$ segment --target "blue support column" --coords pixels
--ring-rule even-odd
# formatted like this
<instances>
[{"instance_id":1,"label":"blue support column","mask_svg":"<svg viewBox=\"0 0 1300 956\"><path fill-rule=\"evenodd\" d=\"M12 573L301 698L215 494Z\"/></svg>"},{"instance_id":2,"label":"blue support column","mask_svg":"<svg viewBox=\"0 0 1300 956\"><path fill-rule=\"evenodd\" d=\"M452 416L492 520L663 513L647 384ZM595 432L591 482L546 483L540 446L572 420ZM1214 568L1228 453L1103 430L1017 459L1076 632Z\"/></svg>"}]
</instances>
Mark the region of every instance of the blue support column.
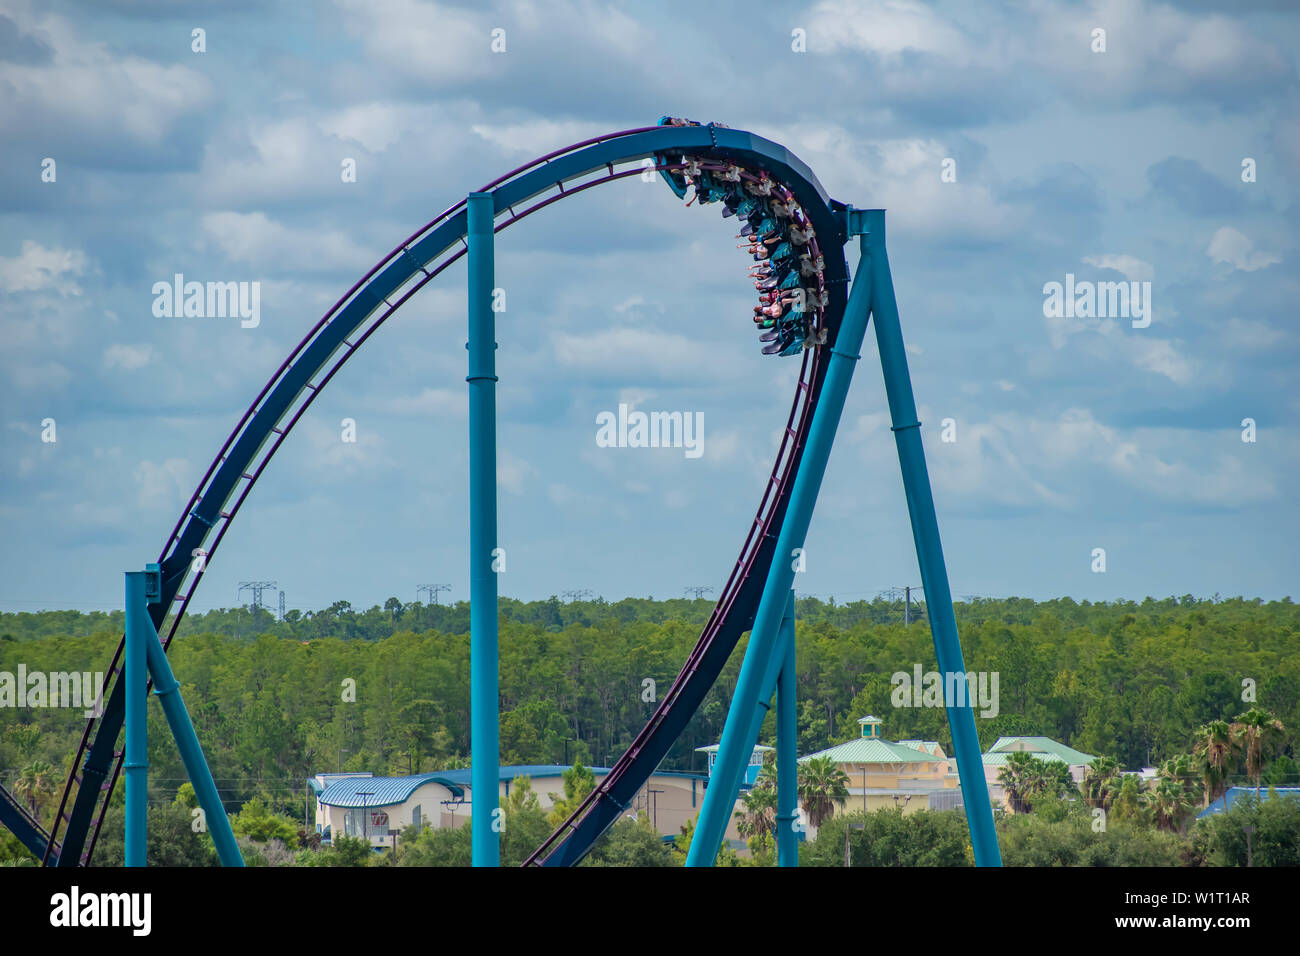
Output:
<instances>
[{"instance_id":1,"label":"blue support column","mask_svg":"<svg viewBox=\"0 0 1300 956\"><path fill-rule=\"evenodd\" d=\"M126 808L124 842L124 864L128 867L142 867L146 866L148 764L147 737L148 666L147 661L148 637L157 637L148 613L148 578L151 572L138 571L125 573L125 722L126 746L124 766L126 794ZM158 574L152 573L156 583Z\"/></svg>"},{"instance_id":2,"label":"blue support column","mask_svg":"<svg viewBox=\"0 0 1300 956\"><path fill-rule=\"evenodd\" d=\"M494 207L491 193L470 193L467 202L468 286L468 360L470 468L471 698L472 865L482 867L499 867L499 834L494 828L499 801L499 701L498 584L493 552L497 547L497 531L495 323L492 302L494 283Z\"/></svg>"},{"instance_id":3,"label":"blue support column","mask_svg":"<svg viewBox=\"0 0 1300 956\"><path fill-rule=\"evenodd\" d=\"M208 831L212 836L221 864L228 867L244 867L244 862L192 723L179 691L180 686L170 666L159 638L150 621L147 643L149 669L153 677L155 693L159 699L187 773L203 811Z\"/></svg>"},{"instance_id":4,"label":"blue support column","mask_svg":"<svg viewBox=\"0 0 1300 956\"><path fill-rule=\"evenodd\" d=\"M778 678L777 699L778 703L777 756L778 799L776 821L778 867L798 867L797 798L797 726L795 697L796 687L795 598L793 589L789 594L787 609L782 621L780 643L784 651L781 669Z\"/></svg>"},{"instance_id":5,"label":"blue support column","mask_svg":"<svg viewBox=\"0 0 1300 956\"><path fill-rule=\"evenodd\" d=\"M957 630L915 404L886 251L884 210L862 210L873 278L872 313L898 453L938 664L942 675L966 673ZM971 703L968 694L960 707L947 700L947 710L976 864L980 866L1001 866L1001 861Z\"/></svg>"},{"instance_id":6,"label":"blue support column","mask_svg":"<svg viewBox=\"0 0 1300 956\"><path fill-rule=\"evenodd\" d=\"M773 660L781 620L793 580L792 551L803 545L867 324L871 295L871 271L866 260L866 240L862 244L862 256L835 344L831 349L827 372L811 426L756 617L687 860L687 866L712 866L721 845L745 769L757 738L756 709L769 693L779 662Z\"/></svg>"}]
</instances>

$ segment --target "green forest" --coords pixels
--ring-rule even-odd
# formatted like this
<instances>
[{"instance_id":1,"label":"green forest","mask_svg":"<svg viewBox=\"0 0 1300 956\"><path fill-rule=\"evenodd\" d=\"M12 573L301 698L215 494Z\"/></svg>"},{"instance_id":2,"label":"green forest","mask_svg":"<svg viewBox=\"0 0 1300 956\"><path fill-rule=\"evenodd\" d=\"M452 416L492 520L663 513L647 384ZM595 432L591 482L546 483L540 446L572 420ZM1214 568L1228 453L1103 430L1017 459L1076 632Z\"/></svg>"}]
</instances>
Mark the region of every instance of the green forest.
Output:
<instances>
[{"instance_id":1,"label":"green forest","mask_svg":"<svg viewBox=\"0 0 1300 956\"><path fill-rule=\"evenodd\" d=\"M1300 725L1300 613L1293 602L1187 597L1104 603L981 599L956 605L967 670L999 674L998 715L976 719L983 749L1002 735L1046 735L1104 760L1098 784L1124 807L1119 773L1164 766L1190 806L1231 784L1298 785L1294 729ZM290 611L282 622L260 607L216 610L184 619L169 655L228 810L249 820L272 819L292 846L287 820L301 828L311 809L304 778L323 771L367 770L384 776L467 766L469 749L469 606L401 603L394 598L362 611L342 600L316 613ZM501 762L607 766L621 753L655 708L644 690L651 679L658 697L667 691L713 608L707 600L558 601L500 601ZM855 737L860 716L882 716L886 739L932 738L952 752L943 708L892 706L891 674L938 668L923 608L906 625L900 601L838 603L804 597L797 602L799 751L803 755ZM0 707L0 779L48 824L84 725L80 709ZM55 612L0 614L0 671L105 671L121 634L122 614ZM156 703L150 702L150 783L156 834L186 823L184 772ZM744 640L662 768L703 771L701 746L718 741L743 653ZM1018 827L1086 827L1082 814L1101 797L1070 794L1077 811L1038 805L1001 823L1012 846L1029 839ZM1193 854L1185 810L1165 826L1153 796L1147 811L1127 814L1131 826L1145 820L1156 839L1178 838L1181 849L1166 862L1217 859L1208 844ZM609 838L629 854L666 851L646 834L619 831ZM431 843L460 836L412 834L409 851L426 862L441 860ZM1211 781L1202 771L1209 751L1220 766ZM1259 727L1252 737L1240 718L1252 711ZM770 717L762 742L774 742ZM1267 803L1250 811L1276 813Z\"/></svg>"}]
</instances>

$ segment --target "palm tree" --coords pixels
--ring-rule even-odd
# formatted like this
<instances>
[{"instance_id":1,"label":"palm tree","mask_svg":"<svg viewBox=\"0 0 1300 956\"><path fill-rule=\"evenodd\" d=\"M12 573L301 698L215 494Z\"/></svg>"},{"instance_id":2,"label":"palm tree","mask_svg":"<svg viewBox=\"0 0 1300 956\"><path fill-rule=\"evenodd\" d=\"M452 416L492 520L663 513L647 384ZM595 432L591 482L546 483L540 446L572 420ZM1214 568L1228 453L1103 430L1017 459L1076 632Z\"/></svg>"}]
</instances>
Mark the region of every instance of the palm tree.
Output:
<instances>
[{"instance_id":1,"label":"palm tree","mask_svg":"<svg viewBox=\"0 0 1300 956\"><path fill-rule=\"evenodd\" d=\"M1033 796L1036 786L1034 780L1036 759L1029 753L1017 751L1007 754L1007 762L998 773L998 783L1003 787L1010 808L1013 813L1027 813L1032 807L1028 797Z\"/></svg>"},{"instance_id":2,"label":"palm tree","mask_svg":"<svg viewBox=\"0 0 1300 956\"><path fill-rule=\"evenodd\" d=\"M683 864L689 853L690 847L694 837L698 819L698 815L681 825L679 835L674 838L674 847L680 855L680 860ZM714 866L737 866L737 858L735 853L724 841L714 862Z\"/></svg>"},{"instance_id":3,"label":"palm tree","mask_svg":"<svg viewBox=\"0 0 1300 956\"><path fill-rule=\"evenodd\" d=\"M1051 792L1053 785L1053 781L1049 773L1046 762L1038 758L1031 758L1027 765L1024 781L1024 795L1030 799L1030 803L1038 803L1038 798L1044 796Z\"/></svg>"},{"instance_id":4,"label":"palm tree","mask_svg":"<svg viewBox=\"0 0 1300 956\"><path fill-rule=\"evenodd\" d=\"M55 768L45 761L36 760L21 770L20 775L15 785L15 793L26 797L29 809L34 817L40 817L40 807L46 796L53 793L53 776Z\"/></svg>"},{"instance_id":5,"label":"palm tree","mask_svg":"<svg viewBox=\"0 0 1300 956\"><path fill-rule=\"evenodd\" d=\"M1238 716L1230 727L1232 736L1244 754L1247 773L1254 783L1258 799L1265 752L1270 750L1281 737L1284 731L1283 724L1271 713L1261 708L1254 707L1245 713Z\"/></svg>"},{"instance_id":6,"label":"palm tree","mask_svg":"<svg viewBox=\"0 0 1300 956\"><path fill-rule=\"evenodd\" d=\"M1193 752L1199 763L1205 788L1205 808L1224 792L1228 772L1236 754L1237 744L1228 721L1214 720L1199 728L1195 734L1196 741Z\"/></svg>"},{"instance_id":7,"label":"palm tree","mask_svg":"<svg viewBox=\"0 0 1300 956\"><path fill-rule=\"evenodd\" d=\"M1090 807L1108 810L1113 802L1115 794L1115 784L1120 775L1120 769L1116 760L1110 757L1102 756L1093 760L1085 769L1083 783L1084 798Z\"/></svg>"},{"instance_id":8,"label":"palm tree","mask_svg":"<svg viewBox=\"0 0 1300 956\"><path fill-rule=\"evenodd\" d=\"M6 736L12 740L17 748L21 759L30 760L41 741L41 734L39 726L33 723L26 725L17 725L9 728L6 732Z\"/></svg>"},{"instance_id":9,"label":"palm tree","mask_svg":"<svg viewBox=\"0 0 1300 956\"><path fill-rule=\"evenodd\" d=\"M848 777L830 757L813 757L799 765L798 778L798 797L811 825L816 829L834 813L835 806L843 804L848 796Z\"/></svg>"},{"instance_id":10,"label":"palm tree","mask_svg":"<svg viewBox=\"0 0 1300 956\"><path fill-rule=\"evenodd\" d=\"M1162 776L1148 796L1148 804L1153 812L1157 828L1181 833L1194 805L1182 783L1171 776Z\"/></svg>"},{"instance_id":11,"label":"palm tree","mask_svg":"<svg viewBox=\"0 0 1300 956\"><path fill-rule=\"evenodd\" d=\"M1196 758L1189 754L1181 754L1165 760L1158 769L1157 774L1160 778L1174 781L1181 787L1188 798L1194 802L1199 799L1199 789L1202 784L1197 778Z\"/></svg>"},{"instance_id":12,"label":"palm tree","mask_svg":"<svg viewBox=\"0 0 1300 956\"><path fill-rule=\"evenodd\" d=\"M1046 785L1045 791L1057 797L1079 797L1079 788L1071 773L1069 765L1060 761L1044 761L1045 768L1044 773Z\"/></svg>"},{"instance_id":13,"label":"palm tree","mask_svg":"<svg viewBox=\"0 0 1300 956\"><path fill-rule=\"evenodd\" d=\"M760 782L754 786L741 798L742 808L735 811L737 822L737 830L740 836L748 841L754 839L758 846L751 843L751 849L766 849L775 826L777 794L776 788Z\"/></svg>"},{"instance_id":14,"label":"palm tree","mask_svg":"<svg viewBox=\"0 0 1300 956\"><path fill-rule=\"evenodd\" d=\"M1136 822L1141 821L1147 816L1147 812L1151 807L1146 789L1137 774L1128 773L1123 775L1117 786L1113 802L1113 814L1117 820L1129 819Z\"/></svg>"}]
</instances>

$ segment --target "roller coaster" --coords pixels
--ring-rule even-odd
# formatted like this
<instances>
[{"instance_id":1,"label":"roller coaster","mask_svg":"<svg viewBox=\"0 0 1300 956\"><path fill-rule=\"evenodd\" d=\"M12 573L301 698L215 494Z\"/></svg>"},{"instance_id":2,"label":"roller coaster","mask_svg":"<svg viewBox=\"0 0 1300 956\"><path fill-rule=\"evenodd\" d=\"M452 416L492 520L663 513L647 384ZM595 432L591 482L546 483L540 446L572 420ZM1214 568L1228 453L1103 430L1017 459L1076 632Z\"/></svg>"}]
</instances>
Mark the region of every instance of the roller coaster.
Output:
<instances>
[{"instance_id":1,"label":"roller coaster","mask_svg":"<svg viewBox=\"0 0 1300 956\"><path fill-rule=\"evenodd\" d=\"M738 556L694 649L641 732L587 798L525 862L532 866L575 865L625 809L668 753L714 684L743 634L752 632L692 851L692 865L711 865L781 664L777 633L795 572L786 555L802 545L869 315L873 318L939 665L945 672L964 672L885 248L883 210L861 210L831 199L808 167L783 146L748 131L664 117L659 124L609 133L556 150L509 172L453 205L405 239L349 289L306 334L267 381L221 446L170 533L157 560L158 591L147 606L150 620L165 653L217 549L266 467L315 399L354 353L413 295L468 253L470 277L470 386L497 381L492 368L476 370L474 349L475 281L475 248L486 248L490 275L492 235L561 200L627 177L658 175L687 203L718 204L741 225L741 237L756 263L751 277L760 297L753 317L768 355L802 356L800 371L778 452ZM127 710L125 636L104 676L102 714L88 719L49 831L0 787L0 820L47 866L89 866L127 753L118 746ZM1000 860L970 702L947 706L976 863L996 867ZM473 766L495 764L495 735L478 732L497 716L478 706L471 736ZM862 253L852 281L843 247L857 236ZM471 550L471 576L487 573ZM491 536L495 541L495 489L492 485ZM495 657L495 613L491 614L492 652ZM471 400L471 443L477 440ZM495 423L488 433L495 454Z\"/></svg>"}]
</instances>

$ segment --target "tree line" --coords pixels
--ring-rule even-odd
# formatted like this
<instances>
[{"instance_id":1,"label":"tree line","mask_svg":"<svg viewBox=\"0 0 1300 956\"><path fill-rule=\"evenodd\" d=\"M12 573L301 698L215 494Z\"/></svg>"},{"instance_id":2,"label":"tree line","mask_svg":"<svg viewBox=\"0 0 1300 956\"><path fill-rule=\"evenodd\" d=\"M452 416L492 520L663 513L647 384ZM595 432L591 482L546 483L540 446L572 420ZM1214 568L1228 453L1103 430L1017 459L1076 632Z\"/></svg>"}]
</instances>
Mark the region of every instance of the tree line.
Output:
<instances>
[{"instance_id":1,"label":"tree line","mask_svg":"<svg viewBox=\"0 0 1300 956\"><path fill-rule=\"evenodd\" d=\"M1046 735L1130 771L1211 755L1217 762L1212 788L1240 783L1297 784L1294 733L1300 722L1300 613L1291 601L1182 598L1092 602L983 599L956 605L967 669L1000 674L998 716L976 719L982 748L1009 734ZM307 814L306 776L326 770L366 770L385 776L466 766L469 753L469 605L404 604L395 598L360 612L341 600L313 614L291 612L280 622L262 608L222 609L186 618L169 655L227 807L234 813L254 798L295 820ZM501 762L610 765L639 731L685 660L712 608L708 601L687 599L560 602L501 600ZM891 675L937 665L923 610L906 626L901 601L833 602L804 597L797 601L799 752L804 755L858 735L857 718L871 712L883 718L886 739L935 739L952 752L942 707L894 707ZM0 615L0 672L105 670L121 633L121 614L55 611ZM78 709L0 708L0 779L48 822L85 722ZM698 747L718 741L745 647L744 640L663 764L665 770L704 770ZM185 775L157 705L149 704L151 777L157 806L169 805ZM1278 723L1260 727L1258 747L1231 728L1254 708ZM1193 770L1173 768L1166 775L1190 792ZM1179 799L1204 804L1203 789ZM774 742L773 717L761 739Z\"/></svg>"}]
</instances>

